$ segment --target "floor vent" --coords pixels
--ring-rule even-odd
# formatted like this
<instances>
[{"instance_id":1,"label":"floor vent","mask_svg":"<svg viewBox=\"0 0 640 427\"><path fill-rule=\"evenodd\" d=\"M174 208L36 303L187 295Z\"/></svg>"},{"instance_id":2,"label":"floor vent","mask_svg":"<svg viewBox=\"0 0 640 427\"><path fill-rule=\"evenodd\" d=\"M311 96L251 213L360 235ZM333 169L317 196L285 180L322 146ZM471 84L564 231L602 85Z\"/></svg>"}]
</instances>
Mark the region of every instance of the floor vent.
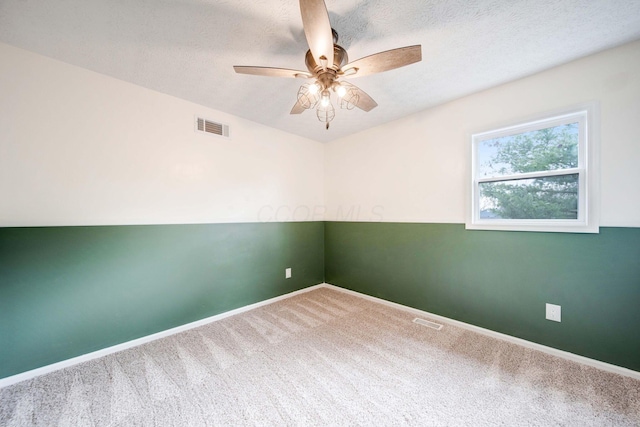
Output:
<instances>
[{"instance_id":1,"label":"floor vent","mask_svg":"<svg viewBox=\"0 0 640 427\"><path fill-rule=\"evenodd\" d=\"M210 120L199 117L196 117L196 131L212 134L225 137L229 137L229 126L225 124L218 123Z\"/></svg>"},{"instance_id":2,"label":"floor vent","mask_svg":"<svg viewBox=\"0 0 640 427\"><path fill-rule=\"evenodd\" d=\"M438 330L442 329L443 325L437 323L422 319L418 318L416 318L412 321L415 323L426 326L430 328Z\"/></svg>"}]
</instances>

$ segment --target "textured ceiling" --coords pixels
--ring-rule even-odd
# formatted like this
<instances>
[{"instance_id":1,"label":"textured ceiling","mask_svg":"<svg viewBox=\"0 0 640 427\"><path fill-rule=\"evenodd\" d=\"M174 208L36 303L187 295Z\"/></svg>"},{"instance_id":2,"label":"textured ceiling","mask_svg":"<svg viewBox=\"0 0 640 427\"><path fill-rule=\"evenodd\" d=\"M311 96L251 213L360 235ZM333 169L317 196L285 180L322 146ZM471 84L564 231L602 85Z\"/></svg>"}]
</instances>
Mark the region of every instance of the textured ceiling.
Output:
<instances>
[{"instance_id":1,"label":"textured ceiling","mask_svg":"<svg viewBox=\"0 0 640 427\"><path fill-rule=\"evenodd\" d=\"M302 27L298 0L56 0L0 0L0 41L158 91L319 141L328 141L372 127L474 92L535 73L562 63L640 38L640 0L378 0L372 1L326 0L331 22L351 60L401 46L422 44L423 62L380 74L350 79L377 101L379 106L370 112L338 110L328 132L311 111L295 116L289 115L302 80L241 75L234 72L232 65L257 65L305 70L304 57L307 47Z\"/></svg>"}]
</instances>

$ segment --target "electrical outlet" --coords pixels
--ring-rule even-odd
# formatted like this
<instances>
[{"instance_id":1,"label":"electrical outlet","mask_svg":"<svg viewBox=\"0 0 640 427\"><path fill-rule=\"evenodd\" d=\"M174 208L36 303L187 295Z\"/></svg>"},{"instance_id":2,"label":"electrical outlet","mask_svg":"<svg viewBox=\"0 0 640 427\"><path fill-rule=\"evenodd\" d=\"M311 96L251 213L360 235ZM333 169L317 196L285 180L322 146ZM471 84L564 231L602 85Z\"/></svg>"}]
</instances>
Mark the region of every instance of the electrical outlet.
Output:
<instances>
[{"instance_id":1,"label":"electrical outlet","mask_svg":"<svg viewBox=\"0 0 640 427\"><path fill-rule=\"evenodd\" d=\"M551 304L547 303L546 306L546 319L558 322L561 322L561 306L559 305Z\"/></svg>"},{"instance_id":2,"label":"electrical outlet","mask_svg":"<svg viewBox=\"0 0 640 427\"><path fill-rule=\"evenodd\" d=\"M292 277L292 269L290 268L286 268L285 273L285 278L287 279Z\"/></svg>"}]
</instances>

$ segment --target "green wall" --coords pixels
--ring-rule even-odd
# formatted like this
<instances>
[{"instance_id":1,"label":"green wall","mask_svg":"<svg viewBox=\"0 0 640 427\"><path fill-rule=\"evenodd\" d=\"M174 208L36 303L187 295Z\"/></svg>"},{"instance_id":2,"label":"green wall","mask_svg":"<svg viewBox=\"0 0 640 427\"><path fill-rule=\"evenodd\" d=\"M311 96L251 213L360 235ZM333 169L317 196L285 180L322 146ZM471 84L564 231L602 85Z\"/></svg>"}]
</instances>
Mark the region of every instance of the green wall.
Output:
<instances>
[{"instance_id":1,"label":"green wall","mask_svg":"<svg viewBox=\"0 0 640 427\"><path fill-rule=\"evenodd\" d=\"M324 268L323 234L324 222L305 222L301 223L254 223L232 224L11 228L0 228L0 378L9 376L151 334L323 282ZM292 279L284 279L285 267L293 267Z\"/></svg>"},{"instance_id":2,"label":"green wall","mask_svg":"<svg viewBox=\"0 0 640 427\"><path fill-rule=\"evenodd\" d=\"M539 233L525 232L469 231L459 224L376 223L326 222L325 227L325 281L332 284L584 356L640 371L640 228L601 228L600 234ZM562 323L545 320L545 306L547 302L562 305Z\"/></svg>"},{"instance_id":3,"label":"green wall","mask_svg":"<svg viewBox=\"0 0 640 427\"><path fill-rule=\"evenodd\" d=\"M539 233L468 231L460 224L363 223L343 222L306 222L302 223L274 223L15 228L0 228L0 378L68 359L326 281L333 284L602 361L640 371L640 228L602 228L600 234ZM562 305L562 323L544 320L546 302ZM284 268L293 267L293 278L284 280Z\"/></svg>"}]
</instances>

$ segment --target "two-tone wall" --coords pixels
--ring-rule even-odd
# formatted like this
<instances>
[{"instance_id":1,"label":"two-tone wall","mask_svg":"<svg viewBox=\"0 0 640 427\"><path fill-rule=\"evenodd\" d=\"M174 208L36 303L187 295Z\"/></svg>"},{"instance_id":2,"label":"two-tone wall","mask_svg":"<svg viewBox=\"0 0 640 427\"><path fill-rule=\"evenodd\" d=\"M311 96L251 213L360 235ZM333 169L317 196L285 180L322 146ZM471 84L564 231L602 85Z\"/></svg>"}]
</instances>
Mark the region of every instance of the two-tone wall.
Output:
<instances>
[{"instance_id":1,"label":"two-tone wall","mask_svg":"<svg viewBox=\"0 0 640 427\"><path fill-rule=\"evenodd\" d=\"M624 367L640 370L640 229L640 120L640 43L636 42L434 108L325 145L11 47L0 44L0 299L0 378L32 369L157 332L321 282L327 282ZM591 101L599 102L601 231L600 235L475 231L464 230L468 176L469 134L506 123ZM193 132L195 114L231 125L230 140ZM563 322L555 323L544 320L544 302L562 304ZM284 279L284 268L293 267L293 279Z\"/></svg>"},{"instance_id":2,"label":"two-tone wall","mask_svg":"<svg viewBox=\"0 0 640 427\"><path fill-rule=\"evenodd\" d=\"M323 218L296 207L323 205L323 145L318 143L0 43L0 282L0 374L1 378L135 339L322 282L324 273L323 252ZM230 125L231 139L194 132L195 115ZM293 269L292 279L284 279L287 266Z\"/></svg>"},{"instance_id":3,"label":"two-tone wall","mask_svg":"<svg viewBox=\"0 0 640 427\"><path fill-rule=\"evenodd\" d=\"M442 105L409 117L327 144L325 155L325 202L328 208L325 235L325 270L326 282L578 354L640 371L640 174L640 42L635 42ZM470 183L469 163L471 134L588 102L599 103L600 179L600 202L601 233L595 235L465 230L464 226ZM562 305L562 323L545 321L545 302Z\"/></svg>"}]
</instances>

